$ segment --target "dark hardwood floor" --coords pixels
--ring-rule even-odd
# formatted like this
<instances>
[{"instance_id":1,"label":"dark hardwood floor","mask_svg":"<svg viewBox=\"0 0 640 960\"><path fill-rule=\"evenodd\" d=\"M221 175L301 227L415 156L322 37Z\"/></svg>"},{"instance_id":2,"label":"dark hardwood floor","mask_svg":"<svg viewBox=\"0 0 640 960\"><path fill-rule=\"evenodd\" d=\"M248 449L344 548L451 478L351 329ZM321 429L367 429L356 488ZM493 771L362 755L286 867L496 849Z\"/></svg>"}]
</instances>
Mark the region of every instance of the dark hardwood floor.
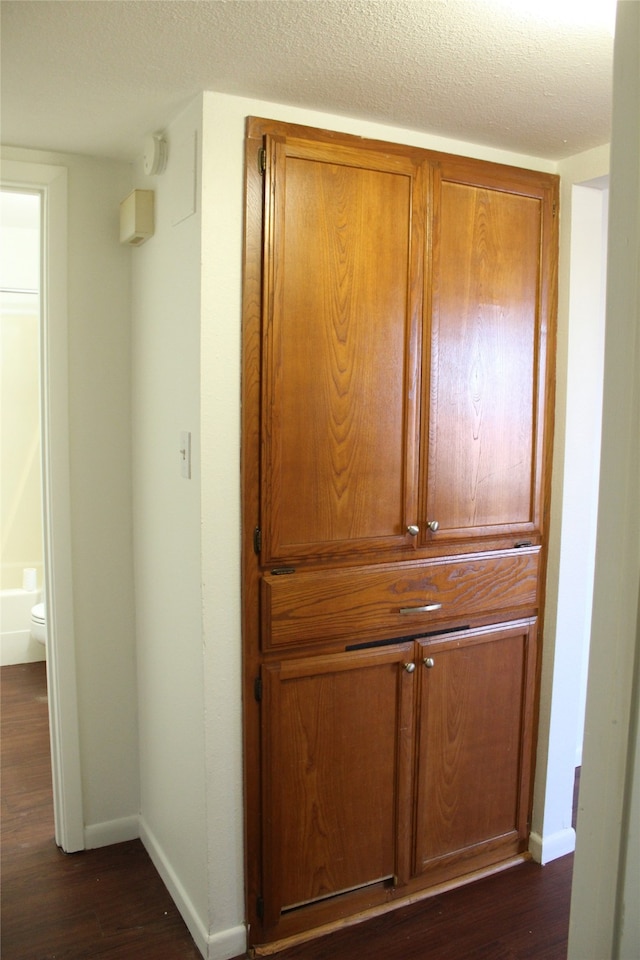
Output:
<instances>
[{"instance_id":1,"label":"dark hardwood floor","mask_svg":"<svg viewBox=\"0 0 640 960\"><path fill-rule=\"evenodd\" d=\"M543 868L531 862L520 865L486 879L392 912L361 925L348 928L312 943L282 951L277 960L354 960L365 956L369 960L566 960L569 904L572 862L570 855Z\"/></svg>"},{"instance_id":2,"label":"dark hardwood floor","mask_svg":"<svg viewBox=\"0 0 640 960\"><path fill-rule=\"evenodd\" d=\"M69 855L62 853L54 843L54 834L45 663L32 663L1 667L1 751L2 797L1 803L2 879L0 900L2 912L0 953L4 960L201 960L201 955L140 841L135 841Z\"/></svg>"},{"instance_id":3,"label":"dark hardwood floor","mask_svg":"<svg viewBox=\"0 0 640 960\"><path fill-rule=\"evenodd\" d=\"M45 667L44 663L1 667L2 873L1 960L200 960L200 953L139 840L66 856L54 844ZM572 855L542 867L529 862L489 878L279 953L279 960L425 960L566 960Z\"/></svg>"}]
</instances>

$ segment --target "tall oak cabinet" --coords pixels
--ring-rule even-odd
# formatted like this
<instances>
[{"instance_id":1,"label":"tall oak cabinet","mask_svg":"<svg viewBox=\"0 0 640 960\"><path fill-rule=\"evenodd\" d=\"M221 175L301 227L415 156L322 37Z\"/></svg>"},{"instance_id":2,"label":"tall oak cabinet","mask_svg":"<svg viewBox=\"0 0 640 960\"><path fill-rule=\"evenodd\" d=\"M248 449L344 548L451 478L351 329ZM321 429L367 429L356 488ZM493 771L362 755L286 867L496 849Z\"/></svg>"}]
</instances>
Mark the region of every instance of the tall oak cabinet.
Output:
<instances>
[{"instance_id":1,"label":"tall oak cabinet","mask_svg":"<svg viewBox=\"0 0 640 960\"><path fill-rule=\"evenodd\" d=\"M550 479L557 242L557 177L536 172L250 117L247 123L243 367L243 597L247 892L250 945L260 954L284 942L516 862L526 855L529 831Z\"/></svg>"}]
</instances>

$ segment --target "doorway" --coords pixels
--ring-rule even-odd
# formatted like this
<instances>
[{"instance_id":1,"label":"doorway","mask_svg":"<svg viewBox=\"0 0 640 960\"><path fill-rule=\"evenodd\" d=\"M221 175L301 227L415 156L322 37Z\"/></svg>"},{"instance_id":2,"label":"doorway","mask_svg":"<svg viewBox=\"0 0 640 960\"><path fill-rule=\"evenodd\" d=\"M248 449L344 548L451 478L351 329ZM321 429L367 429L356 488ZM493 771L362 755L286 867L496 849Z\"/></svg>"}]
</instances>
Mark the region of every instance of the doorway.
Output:
<instances>
[{"instance_id":1,"label":"doorway","mask_svg":"<svg viewBox=\"0 0 640 960\"><path fill-rule=\"evenodd\" d=\"M40 393L43 523L44 592L46 596L49 646L47 673L56 843L66 852L73 852L84 848L73 613L70 512L67 335L67 171L64 167L5 160L2 169L2 188L39 194L41 210L41 250Z\"/></svg>"},{"instance_id":2,"label":"doorway","mask_svg":"<svg viewBox=\"0 0 640 960\"><path fill-rule=\"evenodd\" d=\"M2 665L45 659L45 647L34 639L31 623L33 610L42 600L43 574L40 405L39 401L40 309L40 193L30 191L14 191L3 188L0 195L0 306L2 317L1 350L2 362L1 449L0 594L2 606Z\"/></svg>"}]
</instances>

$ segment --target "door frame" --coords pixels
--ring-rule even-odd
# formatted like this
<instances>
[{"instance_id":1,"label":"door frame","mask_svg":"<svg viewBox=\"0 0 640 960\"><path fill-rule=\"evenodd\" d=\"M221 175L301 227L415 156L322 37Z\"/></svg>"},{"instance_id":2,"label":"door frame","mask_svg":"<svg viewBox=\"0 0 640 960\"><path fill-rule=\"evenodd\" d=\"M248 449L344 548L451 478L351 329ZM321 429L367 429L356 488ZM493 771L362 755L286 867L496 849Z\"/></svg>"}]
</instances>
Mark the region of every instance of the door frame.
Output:
<instances>
[{"instance_id":1,"label":"door frame","mask_svg":"<svg viewBox=\"0 0 640 960\"><path fill-rule=\"evenodd\" d=\"M55 842L67 853L85 849L84 835L73 605L69 453L68 352L67 307L67 172L66 167L2 159L2 187L38 192L42 198L41 217L41 276L40 383L42 478L45 595L47 602L47 673L55 835Z\"/></svg>"}]
</instances>

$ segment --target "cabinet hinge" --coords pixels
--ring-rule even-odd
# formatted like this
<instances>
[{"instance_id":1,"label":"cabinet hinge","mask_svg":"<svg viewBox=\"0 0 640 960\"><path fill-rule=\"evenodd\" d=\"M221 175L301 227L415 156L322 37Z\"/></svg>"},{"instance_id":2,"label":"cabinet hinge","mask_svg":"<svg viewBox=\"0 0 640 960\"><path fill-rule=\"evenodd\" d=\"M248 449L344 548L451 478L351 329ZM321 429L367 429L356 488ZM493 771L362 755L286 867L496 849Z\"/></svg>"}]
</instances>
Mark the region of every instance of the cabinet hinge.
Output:
<instances>
[{"instance_id":1,"label":"cabinet hinge","mask_svg":"<svg viewBox=\"0 0 640 960\"><path fill-rule=\"evenodd\" d=\"M254 695L257 702L261 702L262 698L262 681L261 677L256 677L254 681Z\"/></svg>"},{"instance_id":2,"label":"cabinet hinge","mask_svg":"<svg viewBox=\"0 0 640 960\"><path fill-rule=\"evenodd\" d=\"M557 212L557 204L555 201L552 205L552 215L555 219Z\"/></svg>"},{"instance_id":3,"label":"cabinet hinge","mask_svg":"<svg viewBox=\"0 0 640 960\"><path fill-rule=\"evenodd\" d=\"M261 530L257 525L254 530L253 539L254 552L257 554L260 554L262 547L262 535Z\"/></svg>"},{"instance_id":4,"label":"cabinet hinge","mask_svg":"<svg viewBox=\"0 0 640 960\"><path fill-rule=\"evenodd\" d=\"M264 899L262 896L258 896L256 903L256 912L259 919L262 920L264 919Z\"/></svg>"},{"instance_id":5,"label":"cabinet hinge","mask_svg":"<svg viewBox=\"0 0 640 960\"><path fill-rule=\"evenodd\" d=\"M258 150L258 168L261 175L263 175L266 171L266 149L263 147Z\"/></svg>"}]
</instances>

